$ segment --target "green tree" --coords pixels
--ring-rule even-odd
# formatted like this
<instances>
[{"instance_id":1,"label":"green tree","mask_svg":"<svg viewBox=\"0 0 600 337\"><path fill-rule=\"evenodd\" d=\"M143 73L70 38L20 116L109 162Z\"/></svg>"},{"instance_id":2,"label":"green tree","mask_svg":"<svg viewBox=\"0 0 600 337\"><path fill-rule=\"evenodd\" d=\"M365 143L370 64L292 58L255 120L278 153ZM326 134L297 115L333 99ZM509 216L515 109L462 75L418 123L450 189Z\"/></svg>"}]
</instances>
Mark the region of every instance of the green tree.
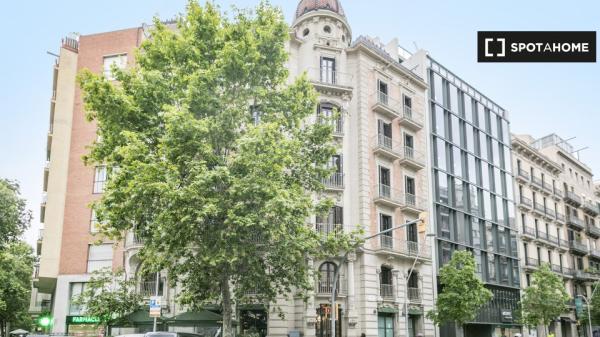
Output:
<instances>
[{"instance_id":1,"label":"green tree","mask_svg":"<svg viewBox=\"0 0 600 337\"><path fill-rule=\"evenodd\" d=\"M19 237L29 226L31 219L31 211L26 209L26 203L25 199L21 198L18 183L5 179L0 179L0 251L7 243L16 241Z\"/></svg>"},{"instance_id":2,"label":"green tree","mask_svg":"<svg viewBox=\"0 0 600 337\"><path fill-rule=\"evenodd\" d=\"M600 284L597 282L592 285L592 289L593 295L590 300L590 304L591 308L584 306L583 314L580 318L581 323L587 326L588 322L588 315L587 310L590 310L590 314L593 325L598 325L600 322L600 294L598 289L597 289ZM585 304L585 300L583 303Z\"/></svg>"},{"instance_id":3,"label":"green tree","mask_svg":"<svg viewBox=\"0 0 600 337\"><path fill-rule=\"evenodd\" d=\"M567 310L567 302L569 297L561 277L553 272L546 263L538 268L531 276L531 283L524 291L520 304L522 312L521 322L529 326L534 326L543 325L547 334L549 324L561 314Z\"/></svg>"},{"instance_id":4,"label":"green tree","mask_svg":"<svg viewBox=\"0 0 600 337\"><path fill-rule=\"evenodd\" d=\"M437 325L441 325L447 323L455 323L460 326L467 322L472 321L476 316L479 309L485 304L493 298L492 292L486 288L476 273L476 266L474 258L471 252L465 251L455 251L450 261L440 269L439 278L442 288L435 305L434 309L427 312L427 318L431 320Z\"/></svg>"},{"instance_id":5,"label":"green tree","mask_svg":"<svg viewBox=\"0 0 600 337\"><path fill-rule=\"evenodd\" d=\"M98 271L94 272L84 291L75 299L75 303L82 306L86 315L99 318L99 324L105 327L108 334L108 326L115 322L117 322L127 315L141 308L143 298L136 290L136 279L127 278L126 274L122 268L114 272L109 268L105 268Z\"/></svg>"},{"instance_id":6,"label":"green tree","mask_svg":"<svg viewBox=\"0 0 600 337\"><path fill-rule=\"evenodd\" d=\"M33 268L34 258L31 247L23 242L17 241L6 245L0 252L0 334L6 337L8 327L15 328L29 328L31 321L27 320L31 290L31 279Z\"/></svg>"},{"instance_id":7,"label":"green tree","mask_svg":"<svg viewBox=\"0 0 600 337\"><path fill-rule=\"evenodd\" d=\"M79 75L89 119L97 122L99 137L86 160L91 165L108 165L110 178L104 196L95 207L103 235L120 239L125 231L133 232L146 243L139 253L146 271L167 270L172 283L181 285L181 301L195 309L211 301L222 305L224 337L232 336L232 309L234 304L255 300L273 304L276 298L303 294L315 284L306 259L335 255L360 243L354 235L319 235L306 223L311 216L327 212L333 204L330 199L322 198L323 179L333 173L328 163L336 152L330 123L305 123L316 111L316 92L304 75L288 85L285 44L289 31L281 12L263 1L254 11L237 10L229 17L209 2L204 7L190 0L186 13L178 19L176 30L157 21L138 52L134 68L127 71L114 70L118 85L88 71Z\"/></svg>"}]
</instances>

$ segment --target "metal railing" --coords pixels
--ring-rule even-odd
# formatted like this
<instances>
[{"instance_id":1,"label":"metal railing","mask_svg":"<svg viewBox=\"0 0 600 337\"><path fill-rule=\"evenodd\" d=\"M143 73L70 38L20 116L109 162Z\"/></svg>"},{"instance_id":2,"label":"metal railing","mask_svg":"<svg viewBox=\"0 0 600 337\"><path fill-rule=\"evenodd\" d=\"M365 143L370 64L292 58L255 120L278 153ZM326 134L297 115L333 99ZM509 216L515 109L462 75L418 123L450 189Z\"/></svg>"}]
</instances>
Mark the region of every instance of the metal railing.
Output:
<instances>
[{"instance_id":1,"label":"metal railing","mask_svg":"<svg viewBox=\"0 0 600 337\"><path fill-rule=\"evenodd\" d=\"M572 215L568 215L566 220L567 224L569 224L578 227L582 229L584 228L584 224L582 220L581 219L577 217Z\"/></svg>"},{"instance_id":2,"label":"metal railing","mask_svg":"<svg viewBox=\"0 0 600 337\"><path fill-rule=\"evenodd\" d=\"M379 238L379 248L396 252L412 257L431 258L431 251L428 246L425 242L421 243L412 241L404 240L394 240L394 237L385 235L381 235Z\"/></svg>"},{"instance_id":3,"label":"metal railing","mask_svg":"<svg viewBox=\"0 0 600 337\"><path fill-rule=\"evenodd\" d=\"M382 248L389 248L389 249L393 248L394 244L393 240L394 241L392 236L385 235L381 235L380 238L380 243Z\"/></svg>"},{"instance_id":4,"label":"metal railing","mask_svg":"<svg viewBox=\"0 0 600 337\"><path fill-rule=\"evenodd\" d=\"M545 214L545 209L543 205L536 202L534 204L534 209L542 214Z\"/></svg>"},{"instance_id":5,"label":"metal railing","mask_svg":"<svg viewBox=\"0 0 600 337\"><path fill-rule=\"evenodd\" d=\"M570 248L581 251L582 252L588 252L588 248L586 244L580 241L576 240L570 240L569 243Z\"/></svg>"},{"instance_id":6,"label":"metal railing","mask_svg":"<svg viewBox=\"0 0 600 337\"><path fill-rule=\"evenodd\" d=\"M545 211L546 215L550 218L555 218L556 216L556 212L552 209L546 207Z\"/></svg>"},{"instance_id":7,"label":"metal railing","mask_svg":"<svg viewBox=\"0 0 600 337\"><path fill-rule=\"evenodd\" d=\"M547 241L555 245L559 245L559 238L556 236L548 234L547 239Z\"/></svg>"},{"instance_id":8,"label":"metal railing","mask_svg":"<svg viewBox=\"0 0 600 337\"><path fill-rule=\"evenodd\" d=\"M546 232L538 231L537 230L536 237L538 238L542 240L543 240L547 241L548 239L548 234Z\"/></svg>"},{"instance_id":9,"label":"metal railing","mask_svg":"<svg viewBox=\"0 0 600 337\"><path fill-rule=\"evenodd\" d=\"M423 115L420 113L418 113L412 109L413 108L406 105L403 105L402 114L401 118L404 120L410 121L416 124L423 124Z\"/></svg>"},{"instance_id":10,"label":"metal railing","mask_svg":"<svg viewBox=\"0 0 600 337\"><path fill-rule=\"evenodd\" d=\"M520 198L520 202L521 204L526 206L530 208L532 207L533 203L531 199L527 197L521 195Z\"/></svg>"},{"instance_id":11,"label":"metal railing","mask_svg":"<svg viewBox=\"0 0 600 337\"><path fill-rule=\"evenodd\" d=\"M592 214L597 215L599 211L598 210L598 206L593 203L589 201L585 201L582 205L582 209L588 213Z\"/></svg>"},{"instance_id":12,"label":"metal railing","mask_svg":"<svg viewBox=\"0 0 600 337\"><path fill-rule=\"evenodd\" d=\"M394 151L394 143L391 137L383 135L384 134L378 134L377 137L377 145L380 147L387 149L391 151Z\"/></svg>"},{"instance_id":13,"label":"metal railing","mask_svg":"<svg viewBox=\"0 0 600 337\"><path fill-rule=\"evenodd\" d=\"M388 298L393 298L394 296L394 288L392 284L380 284L380 293L381 297Z\"/></svg>"},{"instance_id":14,"label":"metal railing","mask_svg":"<svg viewBox=\"0 0 600 337\"><path fill-rule=\"evenodd\" d=\"M318 116L317 120L320 124L324 124L331 125L333 128L333 134L336 136L343 136L344 134L344 120L342 116L340 116L334 119L328 119L324 117L320 116Z\"/></svg>"},{"instance_id":15,"label":"metal railing","mask_svg":"<svg viewBox=\"0 0 600 337\"><path fill-rule=\"evenodd\" d=\"M529 266L537 267L541 264L539 264L539 260L534 258L526 258L525 261L526 265Z\"/></svg>"},{"instance_id":16,"label":"metal railing","mask_svg":"<svg viewBox=\"0 0 600 337\"><path fill-rule=\"evenodd\" d=\"M144 281L139 283L138 294L144 297L148 297L155 296L156 292L156 281ZM159 283L159 288L158 295L162 297L163 291L162 287L163 288L161 283Z\"/></svg>"},{"instance_id":17,"label":"metal railing","mask_svg":"<svg viewBox=\"0 0 600 337\"><path fill-rule=\"evenodd\" d=\"M556 216L556 220L557 220L564 223L565 221L565 217L562 213L558 213L557 211Z\"/></svg>"},{"instance_id":18,"label":"metal railing","mask_svg":"<svg viewBox=\"0 0 600 337\"><path fill-rule=\"evenodd\" d=\"M409 287L408 288L408 298L410 302L421 302L422 297L421 295L421 291L419 288Z\"/></svg>"},{"instance_id":19,"label":"metal railing","mask_svg":"<svg viewBox=\"0 0 600 337\"><path fill-rule=\"evenodd\" d=\"M534 175L530 177L532 178L531 179L532 183L540 188L543 188L543 180L542 182L541 178L537 177Z\"/></svg>"},{"instance_id":20,"label":"metal railing","mask_svg":"<svg viewBox=\"0 0 600 337\"><path fill-rule=\"evenodd\" d=\"M566 191L564 195L564 198L570 200L575 203L580 204L581 204L582 200L581 197L580 197L573 192L571 191Z\"/></svg>"},{"instance_id":21,"label":"metal railing","mask_svg":"<svg viewBox=\"0 0 600 337\"><path fill-rule=\"evenodd\" d=\"M142 245L144 244L144 240L135 233L133 232L128 232L125 239L125 247L128 248L136 246Z\"/></svg>"},{"instance_id":22,"label":"metal railing","mask_svg":"<svg viewBox=\"0 0 600 337\"><path fill-rule=\"evenodd\" d=\"M587 227L588 233L589 233L597 237L600 236L600 228L599 228L594 225L588 224Z\"/></svg>"},{"instance_id":23,"label":"metal railing","mask_svg":"<svg viewBox=\"0 0 600 337\"><path fill-rule=\"evenodd\" d=\"M555 187L553 190L553 192L556 197L561 197L561 199L563 195L563 191L558 188Z\"/></svg>"},{"instance_id":24,"label":"metal railing","mask_svg":"<svg viewBox=\"0 0 600 337\"><path fill-rule=\"evenodd\" d=\"M533 237L536 237L536 232L535 228L524 225L523 226L523 234L525 235L529 235Z\"/></svg>"},{"instance_id":25,"label":"metal railing","mask_svg":"<svg viewBox=\"0 0 600 337\"><path fill-rule=\"evenodd\" d=\"M524 170L519 168L518 171L518 176L524 178L526 180L530 180L530 176L528 172Z\"/></svg>"},{"instance_id":26,"label":"metal railing","mask_svg":"<svg viewBox=\"0 0 600 337\"><path fill-rule=\"evenodd\" d=\"M335 236L339 235L343 233L343 224L325 223L316 223L315 226L315 230L320 234L324 235L328 235L333 233Z\"/></svg>"},{"instance_id":27,"label":"metal railing","mask_svg":"<svg viewBox=\"0 0 600 337\"><path fill-rule=\"evenodd\" d=\"M562 273L562 267L560 265L552 264L551 268L553 272L558 273Z\"/></svg>"},{"instance_id":28,"label":"metal railing","mask_svg":"<svg viewBox=\"0 0 600 337\"><path fill-rule=\"evenodd\" d=\"M339 172L335 172L330 176L326 178L323 178L322 182L325 186L327 188L341 189L344 188L344 173Z\"/></svg>"},{"instance_id":29,"label":"metal railing","mask_svg":"<svg viewBox=\"0 0 600 337\"><path fill-rule=\"evenodd\" d=\"M596 249L590 249L589 254L590 252L590 255L596 258L600 258L600 250Z\"/></svg>"},{"instance_id":30,"label":"metal railing","mask_svg":"<svg viewBox=\"0 0 600 337\"><path fill-rule=\"evenodd\" d=\"M553 193L553 186L550 184L544 181L543 182L543 186L544 190L545 190L549 193Z\"/></svg>"},{"instance_id":31,"label":"metal railing","mask_svg":"<svg viewBox=\"0 0 600 337\"><path fill-rule=\"evenodd\" d=\"M331 294L333 290L333 279L324 279L326 280L319 279L316 283L316 290L318 294ZM346 283L346 278L340 275L338 282L336 286L336 290L338 294L345 294L347 288ZM331 278L333 278L333 274L332 276Z\"/></svg>"},{"instance_id":32,"label":"metal railing","mask_svg":"<svg viewBox=\"0 0 600 337\"><path fill-rule=\"evenodd\" d=\"M411 147L404 146L403 149L404 149L403 154L404 154L403 158L411 160L421 164L424 164L425 160L425 156L423 154Z\"/></svg>"},{"instance_id":33,"label":"metal railing","mask_svg":"<svg viewBox=\"0 0 600 337\"><path fill-rule=\"evenodd\" d=\"M352 74L340 72L326 67L318 67L316 68L309 68L307 73L310 80L319 83L329 85L341 86L350 87L352 84L353 75Z\"/></svg>"}]
</instances>

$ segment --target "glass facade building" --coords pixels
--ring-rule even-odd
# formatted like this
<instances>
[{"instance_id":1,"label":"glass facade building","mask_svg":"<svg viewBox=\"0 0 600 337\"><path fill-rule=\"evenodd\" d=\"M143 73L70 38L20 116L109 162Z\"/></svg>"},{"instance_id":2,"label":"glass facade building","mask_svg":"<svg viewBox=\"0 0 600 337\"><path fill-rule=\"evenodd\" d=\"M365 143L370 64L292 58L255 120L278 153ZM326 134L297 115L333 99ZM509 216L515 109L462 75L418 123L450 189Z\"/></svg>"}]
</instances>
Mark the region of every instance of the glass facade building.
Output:
<instances>
[{"instance_id":1,"label":"glass facade building","mask_svg":"<svg viewBox=\"0 0 600 337\"><path fill-rule=\"evenodd\" d=\"M448 262L454 250L470 250L476 259L477 273L494 294L494 299L483 308L474 323L481 329L484 323L490 330L498 326L511 327L515 320L514 316L519 297L518 231L515 222L515 209L511 163L511 143L509 125L506 111L470 86L434 60L429 58L428 71L431 136L433 207L436 237L438 269Z\"/></svg>"}]
</instances>

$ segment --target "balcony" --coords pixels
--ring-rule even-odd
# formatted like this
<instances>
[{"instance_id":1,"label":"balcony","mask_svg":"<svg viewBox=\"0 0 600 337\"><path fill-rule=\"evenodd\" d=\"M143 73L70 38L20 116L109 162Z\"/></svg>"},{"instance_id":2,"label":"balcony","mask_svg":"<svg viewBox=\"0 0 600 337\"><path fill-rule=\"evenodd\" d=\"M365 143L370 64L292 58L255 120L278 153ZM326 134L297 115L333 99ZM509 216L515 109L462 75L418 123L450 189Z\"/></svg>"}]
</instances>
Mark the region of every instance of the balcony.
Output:
<instances>
[{"instance_id":1,"label":"balcony","mask_svg":"<svg viewBox=\"0 0 600 337\"><path fill-rule=\"evenodd\" d=\"M315 230L320 234L324 236L328 236L328 235L332 234L335 236L337 236L343 233L343 224L323 223L318 223L316 224L315 225Z\"/></svg>"},{"instance_id":2,"label":"balcony","mask_svg":"<svg viewBox=\"0 0 600 337\"><path fill-rule=\"evenodd\" d=\"M544 218L548 220L554 220L556 216L556 212L552 209L546 207L545 210L545 214Z\"/></svg>"},{"instance_id":3,"label":"balcony","mask_svg":"<svg viewBox=\"0 0 600 337\"><path fill-rule=\"evenodd\" d=\"M335 172L330 176L322 180L323 185L324 185L326 190L342 191L344 188L344 174L340 172Z\"/></svg>"},{"instance_id":4,"label":"balcony","mask_svg":"<svg viewBox=\"0 0 600 337\"><path fill-rule=\"evenodd\" d=\"M589 254L591 258L600 259L600 250L596 249L590 249Z\"/></svg>"},{"instance_id":5,"label":"balcony","mask_svg":"<svg viewBox=\"0 0 600 337\"><path fill-rule=\"evenodd\" d=\"M550 184L544 181L543 182L543 191L548 195L552 195L553 193L553 186Z\"/></svg>"},{"instance_id":6,"label":"balcony","mask_svg":"<svg viewBox=\"0 0 600 337\"><path fill-rule=\"evenodd\" d=\"M329 119L319 116L318 117L318 122L322 124L327 124L332 126L333 128L333 136L336 137L343 137L344 135L344 121L343 116L339 116L339 117L334 119L330 118Z\"/></svg>"},{"instance_id":7,"label":"balcony","mask_svg":"<svg viewBox=\"0 0 600 337\"><path fill-rule=\"evenodd\" d=\"M559 238L556 236L549 234L548 234L546 238L546 243L548 243L553 246L559 246Z\"/></svg>"},{"instance_id":8,"label":"balcony","mask_svg":"<svg viewBox=\"0 0 600 337\"><path fill-rule=\"evenodd\" d=\"M561 251L565 251L568 250L570 246L568 241L563 239L560 239L559 237L558 244L559 248Z\"/></svg>"},{"instance_id":9,"label":"balcony","mask_svg":"<svg viewBox=\"0 0 600 337\"><path fill-rule=\"evenodd\" d=\"M401 207L402 211L413 214L418 215L423 211L427 209L427 204L425 199L421 198L409 193L405 193L401 195L401 199L403 203Z\"/></svg>"},{"instance_id":10,"label":"balcony","mask_svg":"<svg viewBox=\"0 0 600 337\"><path fill-rule=\"evenodd\" d=\"M524 259L525 264L524 267L530 269L538 269L536 268L540 266L540 264L538 259L530 258L526 258Z\"/></svg>"},{"instance_id":11,"label":"balcony","mask_svg":"<svg viewBox=\"0 0 600 337\"><path fill-rule=\"evenodd\" d=\"M531 179L531 187L536 190L541 191L543 190L543 182L541 178L534 176L532 176Z\"/></svg>"},{"instance_id":12,"label":"balcony","mask_svg":"<svg viewBox=\"0 0 600 337\"><path fill-rule=\"evenodd\" d=\"M402 198L402 194L397 190L393 189L388 185L383 184L379 184L374 186L374 195L375 193L374 203L380 205L395 208L401 207L403 205Z\"/></svg>"},{"instance_id":13,"label":"balcony","mask_svg":"<svg viewBox=\"0 0 600 337\"><path fill-rule=\"evenodd\" d=\"M420 243L412 241L402 240L395 240L393 236L386 235L382 235L377 239L378 243L378 247L376 249L379 253L392 254L413 259L417 257L425 259L431 259L431 251L426 243Z\"/></svg>"},{"instance_id":14,"label":"balcony","mask_svg":"<svg viewBox=\"0 0 600 337\"><path fill-rule=\"evenodd\" d=\"M331 274L331 279L321 280L318 280L316 284L316 290L318 295L330 295L333 290L333 281L331 280L333 278L333 274ZM339 295L343 295L347 293L347 289L346 285L347 283L346 278L340 275L337 286L336 287L336 291Z\"/></svg>"},{"instance_id":15,"label":"balcony","mask_svg":"<svg viewBox=\"0 0 600 337\"><path fill-rule=\"evenodd\" d=\"M563 265L562 270L562 272L563 276L568 277L572 277L574 272L573 269L572 269L568 267L564 267Z\"/></svg>"},{"instance_id":16,"label":"balcony","mask_svg":"<svg viewBox=\"0 0 600 337\"><path fill-rule=\"evenodd\" d=\"M138 290L139 294L145 298L151 297L156 295L156 281L144 281L139 283L139 286ZM163 286L164 286L161 281L159 284L159 288L158 295L161 296L163 295Z\"/></svg>"},{"instance_id":17,"label":"balcony","mask_svg":"<svg viewBox=\"0 0 600 337\"><path fill-rule=\"evenodd\" d=\"M402 108L402 103L392 98L387 94L383 92L379 91L373 95L374 103L372 107L372 110L385 116L391 119L396 119L394 118L400 117L400 112Z\"/></svg>"},{"instance_id":18,"label":"balcony","mask_svg":"<svg viewBox=\"0 0 600 337\"><path fill-rule=\"evenodd\" d=\"M531 210L533 206L533 204L532 200L526 197L521 195L519 200L519 204L518 207L523 210Z\"/></svg>"},{"instance_id":19,"label":"balcony","mask_svg":"<svg viewBox=\"0 0 600 337\"><path fill-rule=\"evenodd\" d=\"M374 138L375 145L373 149L374 154L388 159L392 161L399 159L403 157L402 153L403 149L400 145L391 139L393 138L380 134Z\"/></svg>"},{"instance_id":20,"label":"balcony","mask_svg":"<svg viewBox=\"0 0 600 337\"><path fill-rule=\"evenodd\" d=\"M327 68L324 67L320 68L309 68L307 73L309 79L313 84L317 91L326 92L326 93L331 92L341 94L348 93L348 94L352 92L352 82L353 78L352 74L343 73Z\"/></svg>"},{"instance_id":21,"label":"balcony","mask_svg":"<svg viewBox=\"0 0 600 337\"><path fill-rule=\"evenodd\" d=\"M534 212L538 214L540 216L544 216L545 214L545 207L543 205L536 202L534 202L534 209L533 207Z\"/></svg>"},{"instance_id":22,"label":"balcony","mask_svg":"<svg viewBox=\"0 0 600 337\"><path fill-rule=\"evenodd\" d=\"M530 181L530 177L529 173L524 170L519 168L516 176L517 180L519 180L524 183L526 183Z\"/></svg>"},{"instance_id":23,"label":"balcony","mask_svg":"<svg viewBox=\"0 0 600 337\"><path fill-rule=\"evenodd\" d=\"M583 211L593 217L597 216L599 213L598 206L592 202L588 201L585 201L581 206Z\"/></svg>"},{"instance_id":24,"label":"balcony","mask_svg":"<svg viewBox=\"0 0 600 337\"><path fill-rule=\"evenodd\" d=\"M392 284L380 284L380 296L383 298L391 299L395 297L394 294L394 288Z\"/></svg>"},{"instance_id":25,"label":"balcony","mask_svg":"<svg viewBox=\"0 0 600 337\"><path fill-rule=\"evenodd\" d=\"M556 218L555 218L557 223L561 224L565 224L566 222L565 223L565 218L564 214L560 213L557 212L556 214Z\"/></svg>"},{"instance_id":26,"label":"balcony","mask_svg":"<svg viewBox=\"0 0 600 337\"><path fill-rule=\"evenodd\" d=\"M421 303L422 299L421 291L419 288L409 287L408 288L408 299L410 303Z\"/></svg>"},{"instance_id":27,"label":"balcony","mask_svg":"<svg viewBox=\"0 0 600 337\"><path fill-rule=\"evenodd\" d=\"M573 192L571 191L566 191L564 195L564 201L569 204L573 206L573 207L577 207L581 206L582 202L582 201L581 197L580 197Z\"/></svg>"},{"instance_id":28,"label":"balcony","mask_svg":"<svg viewBox=\"0 0 600 337\"><path fill-rule=\"evenodd\" d=\"M402 113L399 120L399 124L404 127L405 127L414 131L418 131L423 127L424 123L424 119L422 114L418 113L408 106L404 105L402 109Z\"/></svg>"},{"instance_id":29,"label":"balcony","mask_svg":"<svg viewBox=\"0 0 600 337\"><path fill-rule=\"evenodd\" d=\"M576 240L570 240L569 243L570 251L575 254L584 255L588 254L588 248L586 244L580 241Z\"/></svg>"},{"instance_id":30,"label":"balcony","mask_svg":"<svg viewBox=\"0 0 600 337\"><path fill-rule=\"evenodd\" d=\"M399 164L407 167L413 170L419 170L425 167L425 156L421 153L415 150L411 147L404 146L401 159Z\"/></svg>"},{"instance_id":31,"label":"balcony","mask_svg":"<svg viewBox=\"0 0 600 337\"><path fill-rule=\"evenodd\" d=\"M586 270L575 270L573 274L573 277L576 279L587 281L588 280L595 280L599 278L598 274L597 273L593 273Z\"/></svg>"},{"instance_id":32,"label":"balcony","mask_svg":"<svg viewBox=\"0 0 600 337\"><path fill-rule=\"evenodd\" d=\"M125 248L128 249L132 249L141 247L144 243L143 239L141 238L136 234L132 232L128 232L126 235L125 240Z\"/></svg>"},{"instance_id":33,"label":"balcony","mask_svg":"<svg viewBox=\"0 0 600 337\"><path fill-rule=\"evenodd\" d=\"M586 227L586 232L588 235L589 236L595 238L600 238L600 228L599 228L594 225L588 224Z\"/></svg>"},{"instance_id":34,"label":"balcony","mask_svg":"<svg viewBox=\"0 0 600 337\"><path fill-rule=\"evenodd\" d=\"M585 226L582 220L577 217L572 215L568 215L566 219L566 224L571 227L577 230L581 230L585 229Z\"/></svg>"},{"instance_id":35,"label":"balcony","mask_svg":"<svg viewBox=\"0 0 600 337\"><path fill-rule=\"evenodd\" d=\"M560 265L552 264L551 266L551 270L556 273L558 274L562 274L562 267Z\"/></svg>"},{"instance_id":36,"label":"balcony","mask_svg":"<svg viewBox=\"0 0 600 337\"><path fill-rule=\"evenodd\" d=\"M557 188L554 188L553 193L553 198L558 201L562 199L564 194L563 191Z\"/></svg>"},{"instance_id":37,"label":"balcony","mask_svg":"<svg viewBox=\"0 0 600 337\"><path fill-rule=\"evenodd\" d=\"M522 235L522 240L526 241L527 240L536 239L536 231L534 228L527 226L523 225L522 230L523 230Z\"/></svg>"}]
</instances>

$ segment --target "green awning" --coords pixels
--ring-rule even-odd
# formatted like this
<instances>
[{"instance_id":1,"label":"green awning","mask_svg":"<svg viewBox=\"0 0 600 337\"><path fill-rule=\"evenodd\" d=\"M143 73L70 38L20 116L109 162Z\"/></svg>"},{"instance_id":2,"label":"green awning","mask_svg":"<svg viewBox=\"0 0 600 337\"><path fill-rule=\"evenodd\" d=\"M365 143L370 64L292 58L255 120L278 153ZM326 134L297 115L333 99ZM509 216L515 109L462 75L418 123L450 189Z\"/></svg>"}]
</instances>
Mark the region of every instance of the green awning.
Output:
<instances>
[{"instance_id":1,"label":"green awning","mask_svg":"<svg viewBox=\"0 0 600 337\"><path fill-rule=\"evenodd\" d=\"M149 317L149 311L147 310L141 309L123 317L112 324L110 326L123 327L132 325L136 326L141 325L153 325L153 317ZM160 325L164 321L163 317L157 319L157 321Z\"/></svg>"},{"instance_id":2,"label":"green awning","mask_svg":"<svg viewBox=\"0 0 600 337\"><path fill-rule=\"evenodd\" d=\"M170 326L205 326L203 327L220 326L222 323L222 316L213 312L206 310L201 311L187 312L179 314L167 320L167 324Z\"/></svg>"},{"instance_id":3,"label":"green awning","mask_svg":"<svg viewBox=\"0 0 600 337\"><path fill-rule=\"evenodd\" d=\"M384 306L382 307L378 307L378 312L383 313L398 313L399 311L398 309L394 307Z\"/></svg>"},{"instance_id":4,"label":"green awning","mask_svg":"<svg viewBox=\"0 0 600 337\"><path fill-rule=\"evenodd\" d=\"M267 307L263 304L240 304L242 305L238 305L238 309L245 310L265 310L266 308Z\"/></svg>"},{"instance_id":5,"label":"green awning","mask_svg":"<svg viewBox=\"0 0 600 337\"><path fill-rule=\"evenodd\" d=\"M423 313L423 311L419 308L409 307L408 312L409 315L422 315Z\"/></svg>"}]
</instances>

